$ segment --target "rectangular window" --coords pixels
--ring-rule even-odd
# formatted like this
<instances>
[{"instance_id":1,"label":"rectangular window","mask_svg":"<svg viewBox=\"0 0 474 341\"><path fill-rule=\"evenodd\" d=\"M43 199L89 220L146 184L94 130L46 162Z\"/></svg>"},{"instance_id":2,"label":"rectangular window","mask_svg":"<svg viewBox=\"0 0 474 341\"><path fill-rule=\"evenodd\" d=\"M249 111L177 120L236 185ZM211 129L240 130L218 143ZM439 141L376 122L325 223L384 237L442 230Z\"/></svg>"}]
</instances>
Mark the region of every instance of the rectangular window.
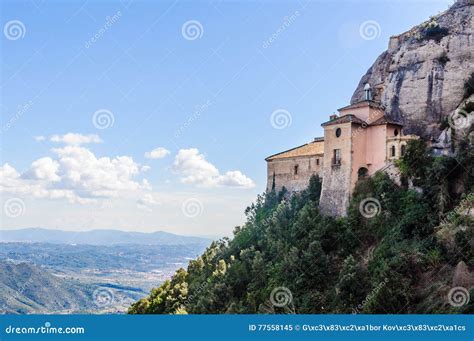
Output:
<instances>
[{"instance_id":1,"label":"rectangular window","mask_svg":"<svg viewBox=\"0 0 474 341\"><path fill-rule=\"evenodd\" d=\"M319 157L317 160L316 158L316 165L319 165L320 163Z\"/></svg>"},{"instance_id":2,"label":"rectangular window","mask_svg":"<svg viewBox=\"0 0 474 341\"><path fill-rule=\"evenodd\" d=\"M340 165L341 163L341 153L340 149L334 149L333 152L333 165Z\"/></svg>"}]
</instances>

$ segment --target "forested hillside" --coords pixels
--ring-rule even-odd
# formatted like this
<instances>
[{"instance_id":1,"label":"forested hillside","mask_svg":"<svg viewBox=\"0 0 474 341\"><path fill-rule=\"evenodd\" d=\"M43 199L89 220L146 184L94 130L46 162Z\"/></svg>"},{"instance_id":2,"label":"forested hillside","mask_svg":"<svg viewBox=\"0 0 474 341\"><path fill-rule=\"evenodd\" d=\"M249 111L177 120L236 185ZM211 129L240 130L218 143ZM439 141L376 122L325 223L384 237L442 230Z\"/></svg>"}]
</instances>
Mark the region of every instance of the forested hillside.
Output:
<instances>
[{"instance_id":1,"label":"forested hillside","mask_svg":"<svg viewBox=\"0 0 474 341\"><path fill-rule=\"evenodd\" d=\"M430 155L423 141L411 141L405 155L398 165L402 174L400 187L382 173L359 181L347 217L337 219L320 215L318 209L321 181L313 176L307 191L293 195L271 192L260 196L246 211L247 221L243 226L235 228L234 237L215 242L197 259L190 262L187 268L178 270L171 280L152 290L149 296L135 303L128 312L135 314L238 313L474 313L473 269L474 263L474 231L473 222L474 158L471 145L466 141L460 142L453 156L434 157Z\"/></svg>"}]
</instances>

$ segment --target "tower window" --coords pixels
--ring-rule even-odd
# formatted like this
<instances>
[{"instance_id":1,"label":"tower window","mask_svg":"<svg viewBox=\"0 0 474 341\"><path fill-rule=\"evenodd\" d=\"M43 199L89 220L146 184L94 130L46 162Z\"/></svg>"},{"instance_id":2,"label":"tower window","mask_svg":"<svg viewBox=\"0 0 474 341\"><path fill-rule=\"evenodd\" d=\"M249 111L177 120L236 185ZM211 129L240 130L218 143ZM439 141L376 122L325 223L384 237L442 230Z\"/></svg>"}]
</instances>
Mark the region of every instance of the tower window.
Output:
<instances>
[{"instance_id":1,"label":"tower window","mask_svg":"<svg viewBox=\"0 0 474 341\"><path fill-rule=\"evenodd\" d=\"M337 128L335 132L336 137L340 137L342 132L341 129L342 128Z\"/></svg>"},{"instance_id":2,"label":"tower window","mask_svg":"<svg viewBox=\"0 0 474 341\"><path fill-rule=\"evenodd\" d=\"M395 129L394 132L394 136L398 136L399 134L399 133L398 129Z\"/></svg>"},{"instance_id":3,"label":"tower window","mask_svg":"<svg viewBox=\"0 0 474 341\"><path fill-rule=\"evenodd\" d=\"M298 165L295 165L294 168L294 175L297 175L298 173Z\"/></svg>"},{"instance_id":4,"label":"tower window","mask_svg":"<svg viewBox=\"0 0 474 341\"><path fill-rule=\"evenodd\" d=\"M391 149L391 157L395 157L396 155L396 150L395 146L392 146Z\"/></svg>"},{"instance_id":5,"label":"tower window","mask_svg":"<svg viewBox=\"0 0 474 341\"><path fill-rule=\"evenodd\" d=\"M401 156L404 156L406 151L406 147L407 146L403 145L401 147Z\"/></svg>"},{"instance_id":6,"label":"tower window","mask_svg":"<svg viewBox=\"0 0 474 341\"><path fill-rule=\"evenodd\" d=\"M334 149L333 152L333 159L332 161L333 165L340 165L341 163L341 153L340 149Z\"/></svg>"}]
</instances>

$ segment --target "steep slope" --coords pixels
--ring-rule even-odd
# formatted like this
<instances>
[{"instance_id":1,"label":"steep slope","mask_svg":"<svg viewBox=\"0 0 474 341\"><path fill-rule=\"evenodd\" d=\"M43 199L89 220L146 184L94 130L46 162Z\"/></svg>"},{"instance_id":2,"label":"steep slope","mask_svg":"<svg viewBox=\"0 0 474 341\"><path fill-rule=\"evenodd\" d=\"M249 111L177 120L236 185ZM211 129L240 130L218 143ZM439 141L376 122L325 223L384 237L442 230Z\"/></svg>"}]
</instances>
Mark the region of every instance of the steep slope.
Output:
<instances>
[{"instance_id":1,"label":"steep slope","mask_svg":"<svg viewBox=\"0 0 474 341\"><path fill-rule=\"evenodd\" d=\"M458 0L449 10L415 27L408 31L390 39L388 50L381 54L360 81L352 97L351 102L356 102L364 98L363 86L368 83L375 89L376 99L380 100L386 107L389 114L395 119L403 121L406 125L405 131L429 138L439 138L439 125L445 117L453 113L460 105L466 97L465 85L474 70L473 54L474 48L474 0ZM474 89L474 84L469 85Z\"/></svg>"},{"instance_id":2,"label":"steep slope","mask_svg":"<svg viewBox=\"0 0 474 341\"><path fill-rule=\"evenodd\" d=\"M272 192L259 197L246 211L247 222L234 230L234 238L213 243L202 256L190 262L187 268L178 270L171 280L152 290L149 296L135 303L128 312L136 314L231 313L446 313L474 313L474 302L468 298L474 296L474 221L470 213L474 207L474 155L467 150L465 141L461 143L454 157L446 156L435 157L428 155L425 143L421 139L409 143L400 167L403 177L408 177L418 186L419 191L396 185L385 173L378 173L373 177L360 180L351 202L348 216L337 219L321 215L318 208L321 184L317 177L312 177L308 190L289 196ZM465 193L460 195L455 192L454 179L462 178Z\"/></svg>"},{"instance_id":3,"label":"steep slope","mask_svg":"<svg viewBox=\"0 0 474 341\"><path fill-rule=\"evenodd\" d=\"M94 307L94 301L91 299L94 288L82 285L59 278L53 275L44 269L31 264L25 263L16 264L2 261L0 264L0 308L3 312L10 313L48 313L81 310Z\"/></svg>"}]
</instances>

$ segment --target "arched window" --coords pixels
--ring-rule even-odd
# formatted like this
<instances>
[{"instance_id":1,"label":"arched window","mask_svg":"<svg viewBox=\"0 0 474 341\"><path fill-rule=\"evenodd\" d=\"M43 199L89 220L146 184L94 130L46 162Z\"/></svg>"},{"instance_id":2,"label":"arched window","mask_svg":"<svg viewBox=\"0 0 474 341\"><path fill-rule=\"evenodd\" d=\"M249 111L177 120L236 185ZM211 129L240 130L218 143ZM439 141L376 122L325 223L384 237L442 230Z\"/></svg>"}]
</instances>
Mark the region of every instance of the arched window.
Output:
<instances>
[{"instance_id":1,"label":"arched window","mask_svg":"<svg viewBox=\"0 0 474 341\"><path fill-rule=\"evenodd\" d=\"M401 156L404 156L406 151L406 145L404 144L402 145L401 146Z\"/></svg>"},{"instance_id":2,"label":"arched window","mask_svg":"<svg viewBox=\"0 0 474 341\"><path fill-rule=\"evenodd\" d=\"M392 146L391 149L391 157L395 157L396 155L396 150L395 146Z\"/></svg>"},{"instance_id":3,"label":"arched window","mask_svg":"<svg viewBox=\"0 0 474 341\"><path fill-rule=\"evenodd\" d=\"M368 174L368 169L364 167L360 167L362 168L359 168L358 173L358 178L360 179L366 177Z\"/></svg>"},{"instance_id":4,"label":"arched window","mask_svg":"<svg viewBox=\"0 0 474 341\"><path fill-rule=\"evenodd\" d=\"M295 165L294 168L294 175L297 175L298 173L298 165Z\"/></svg>"}]
</instances>

